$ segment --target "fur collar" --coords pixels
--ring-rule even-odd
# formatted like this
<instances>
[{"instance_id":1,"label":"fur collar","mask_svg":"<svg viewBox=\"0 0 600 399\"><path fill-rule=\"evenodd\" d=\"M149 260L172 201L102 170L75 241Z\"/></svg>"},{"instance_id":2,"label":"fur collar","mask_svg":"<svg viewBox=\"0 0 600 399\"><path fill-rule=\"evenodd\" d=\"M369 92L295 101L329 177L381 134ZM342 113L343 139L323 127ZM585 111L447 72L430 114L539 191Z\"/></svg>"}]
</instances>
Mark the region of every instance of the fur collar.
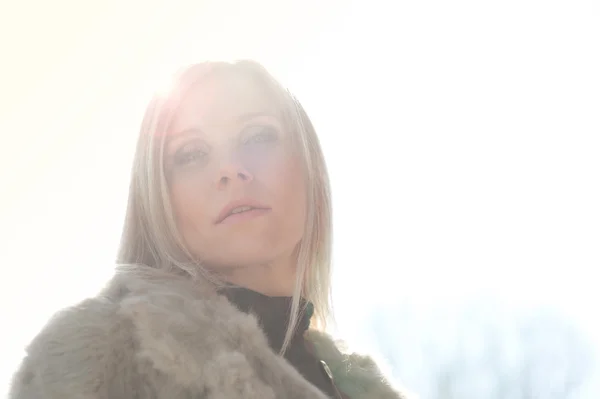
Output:
<instances>
[{"instance_id":1,"label":"fur collar","mask_svg":"<svg viewBox=\"0 0 600 399\"><path fill-rule=\"evenodd\" d=\"M35 398L33 383L44 385L39 389L45 392L57 391L56 396L39 396L52 398L99 397L90 395L91 385L97 393L100 380L111 379L111 387L102 386L107 398L147 397L139 394L140 387L127 388L142 381L146 391L150 385L157 398L185 398L190 397L223 398L326 398L323 394L308 382L284 359L272 351L254 316L243 313L205 283L143 266L119 266L113 278L99 296L61 313L61 317L55 317L30 346L22 367L15 377L11 399ZM317 356L329 365L336 387L350 399L404 398L385 381L371 359L362 356L343 354L328 335L310 329L306 335ZM120 364L94 366L107 350L107 344L99 342L100 337L110 337L110 351ZM123 371L123 363L135 362L135 373ZM75 394L61 395L66 386L79 389ZM50 362L54 370L45 370L40 364ZM110 377L106 377L106 369L120 370Z\"/></svg>"},{"instance_id":2,"label":"fur collar","mask_svg":"<svg viewBox=\"0 0 600 399\"><path fill-rule=\"evenodd\" d=\"M344 353L339 349L345 346L342 342L335 343L330 336L319 331L313 330L308 330L306 338L314 345L316 355L325 362L331 370L336 387L347 396L353 399L406 399L405 394L402 394L389 383L381 373L374 361L370 357L354 353Z\"/></svg>"}]
</instances>

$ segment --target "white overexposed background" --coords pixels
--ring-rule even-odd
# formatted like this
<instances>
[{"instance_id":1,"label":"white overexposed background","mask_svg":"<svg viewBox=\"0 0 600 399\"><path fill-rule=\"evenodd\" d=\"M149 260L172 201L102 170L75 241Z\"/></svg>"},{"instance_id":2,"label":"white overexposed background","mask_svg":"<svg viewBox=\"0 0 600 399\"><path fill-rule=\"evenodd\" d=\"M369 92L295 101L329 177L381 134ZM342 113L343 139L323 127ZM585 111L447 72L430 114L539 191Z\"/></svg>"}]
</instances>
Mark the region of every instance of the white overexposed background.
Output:
<instances>
[{"instance_id":1,"label":"white overexposed background","mask_svg":"<svg viewBox=\"0 0 600 399\"><path fill-rule=\"evenodd\" d=\"M210 59L255 58L264 64L299 96L317 127L328 162L333 192L335 240L334 300L339 334L360 349L374 352L393 375L425 398L432 383L424 379L423 354L413 360L404 349L407 366L397 370L384 362L390 352L434 333L450 348L454 342L431 309L459 309L467 303L492 303L511 315L540 307L562 313L590 344L592 371L580 398L598 397L600 330L597 271L600 259L600 5L592 1L366 1L274 1L37 1L0 4L0 183L1 346L0 385L4 393L26 345L55 311L96 292L110 276L121 229L134 144L146 101L174 68L186 63ZM387 338L390 344L385 348L373 315L385 321L385 331L414 331Z\"/></svg>"}]
</instances>

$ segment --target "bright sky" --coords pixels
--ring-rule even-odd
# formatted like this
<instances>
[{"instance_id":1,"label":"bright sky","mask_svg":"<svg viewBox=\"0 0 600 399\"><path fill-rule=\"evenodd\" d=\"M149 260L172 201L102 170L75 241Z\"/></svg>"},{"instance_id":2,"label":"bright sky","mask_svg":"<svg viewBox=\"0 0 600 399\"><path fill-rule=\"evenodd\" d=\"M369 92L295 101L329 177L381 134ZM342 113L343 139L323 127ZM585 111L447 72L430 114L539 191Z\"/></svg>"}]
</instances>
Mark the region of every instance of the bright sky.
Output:
<instances>
[{"instance_id":1,"label":"bright sky","mask_svg":"<svg viewBox=\"0 0 600 399\"><path fill-rule=\"evenodd\" d=\"M600 48L600 7L594 1L421 1L417 2L371 1L164 1L40 1L0 6L0 42L3 56L0 77L0 131L2 135L0 218L0 262L5 268L0 297L3 330L0 378L8 379L26 344L55 310L94 292L109 277L121 227L134 142L147 98L174 67L203 59L257 58L301 98L320 133L329 166L334 196L336 309L341 332L359 341L356 322L379 303L410 301L420 305L492 296L514 304L547 303L568 311L591 331L600 332L594 304L599 300L596 271L600 263Z\"/></svg>"}]
</instances>

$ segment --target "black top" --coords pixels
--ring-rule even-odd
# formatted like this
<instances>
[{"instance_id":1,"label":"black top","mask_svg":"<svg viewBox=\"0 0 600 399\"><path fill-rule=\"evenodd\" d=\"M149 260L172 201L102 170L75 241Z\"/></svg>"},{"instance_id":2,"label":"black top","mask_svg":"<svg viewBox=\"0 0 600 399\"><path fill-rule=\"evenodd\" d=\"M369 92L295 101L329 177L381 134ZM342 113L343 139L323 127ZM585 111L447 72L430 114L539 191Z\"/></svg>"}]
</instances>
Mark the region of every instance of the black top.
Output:
<instances>
[{"instance_id":1,"label":"black top","mask_svg":"<svg viewBox=\"0 0 600 399\"><path fill-rule=\"evenodd\" d=\"M281 350L288 324L292 301L292 297L270 297L248 289L239 287L227 287L220 292L243 312L256 315L260 324L268 339L271 348L277 353ZM295 367L300 374L323 392L333 398L335 397L335 391L331 381L327 377L319 360L306 349L304 333L309 327L314 310L313 304L301 299L300 309L306 309L301 315L296 331L284 355L288 362Z\"/></svg>"}]
</instances>

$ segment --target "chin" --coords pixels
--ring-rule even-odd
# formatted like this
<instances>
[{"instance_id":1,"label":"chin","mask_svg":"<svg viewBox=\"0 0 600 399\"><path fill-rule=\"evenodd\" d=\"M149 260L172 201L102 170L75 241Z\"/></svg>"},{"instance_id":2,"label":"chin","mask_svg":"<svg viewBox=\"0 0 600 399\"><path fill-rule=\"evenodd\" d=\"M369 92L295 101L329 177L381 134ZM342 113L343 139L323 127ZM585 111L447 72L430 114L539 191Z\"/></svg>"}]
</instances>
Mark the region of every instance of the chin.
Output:
<instances>
[{"instance_id":1,"label":"chin","mask_svg":"<svg viewBox=\"0 0 600 399\"><path fill-rule=\"evenodd\" d=\"M256 231L254 234L232 234L224 235L212 240L196 240L204 243L203 247L199 248L194 252L210 267L215 269L237 267L243 267L270 263L277 259L281 259L292 256L296 247L300 241L300 237L284 237L273 232Z\"/></svg>"},{"instance_id":2,"label":"chin","mask_svg":"<svg viewBox=\"0 0 600 399\"><path fill-rule=\"evenodd\" d=\"M271 246L259 243L254 243L252 244L246 244L242 246L235 246L231 245L223 249L221 256L218 256L218 260L216 263L224 267L239 266L247 266L264 264L269 262L278 257L277 254L278 253L272 245Z\"/></svg>"},{"instance_id":3,"label":"chin","mask_svg":"<svg viewBox=\"0 0 600 399\"><path fill-rule=\"evenodd\" d=\"M254 251L250 251L237 254L228 259L228 263L234 265L245 266L249 266L264 265L269 263L276 258L276 255L267 254L263 252L257 253Z\"/></svg>"}]
</instances>

